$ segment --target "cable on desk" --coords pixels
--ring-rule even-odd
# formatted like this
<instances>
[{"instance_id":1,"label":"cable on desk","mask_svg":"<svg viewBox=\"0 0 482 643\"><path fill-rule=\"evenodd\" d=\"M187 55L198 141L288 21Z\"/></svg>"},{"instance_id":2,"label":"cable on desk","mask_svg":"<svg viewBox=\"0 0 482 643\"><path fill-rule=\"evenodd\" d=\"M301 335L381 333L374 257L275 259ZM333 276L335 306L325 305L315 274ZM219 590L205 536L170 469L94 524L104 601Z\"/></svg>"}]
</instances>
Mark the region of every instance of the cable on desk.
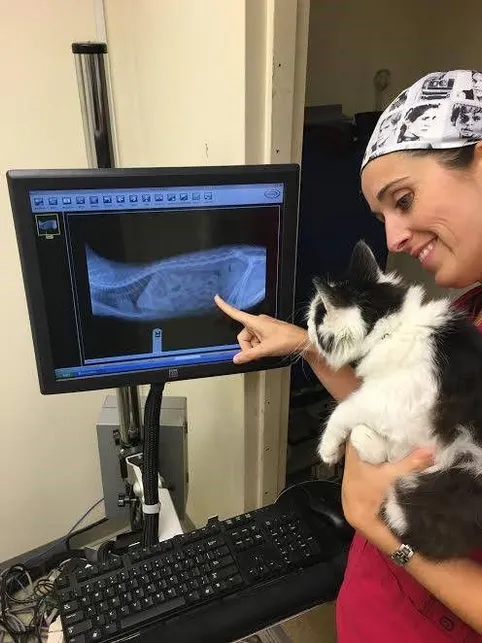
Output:
<instances>
[{"instance_id":1,"label":"cable on desk","mask_svg":"<svg viewBox=\"0 0 482 643\"><path fill-rule=\"evenodd\" d=\"M9 635L14 643L22 643L33 637L40 643L43 643L42 634L44 625L49 626L52 618L56 613L57 605L53 594L54 584L49 578L39 580L35 585L30 574L24 565L18 564L0 571L0 631ZM18 615L29 614L30 622L25 623Z\"/></svg>"},{"instance_id":2,"label":"cable on desk","mask_svg":"<svg viewBox=\"0 0 482 643\"><path fill-rule=\"evenodd\" d=\"M27 558L23 563L24 565L28 565L37 560L45 558L45 554L59 546L62 542L66 542L67 549L70 549L69 543L72 536L73 536L76 529L91 512L100 504L105 500L101 498L88 509L75 523L63 537L61 537L40 553ZM93 525L90 525L84 529L86 530L90 529ZM99 523L106 520L107 519L102 519ZM73 554L73 551L69 552Z\"/></svg>"}]
</instances>

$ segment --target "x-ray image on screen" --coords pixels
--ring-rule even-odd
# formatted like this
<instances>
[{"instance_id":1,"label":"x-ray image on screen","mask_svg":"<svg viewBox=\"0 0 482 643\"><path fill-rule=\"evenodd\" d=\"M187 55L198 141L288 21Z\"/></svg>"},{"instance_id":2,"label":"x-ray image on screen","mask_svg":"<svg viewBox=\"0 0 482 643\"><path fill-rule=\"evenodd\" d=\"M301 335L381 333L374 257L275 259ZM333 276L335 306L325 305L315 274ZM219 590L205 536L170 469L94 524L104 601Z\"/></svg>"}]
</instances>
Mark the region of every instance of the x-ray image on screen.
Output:
<instances>
[{"instance_id":1,"label":"x-ray image on screen","mask_svg":"<svg viewBox=\"0 0 482 643\"><path fill-rule=\"evenodd\" d=\"M160 344L152 339L156 330L162 334L162 352L196 350L221 345L236 345L239 325L218 309L213 298L217 293L231 304L253 314L271 313L275 309L276 299L278 255L278 208L251 207L242 209L190 210L181 212L165 212L78 214L69 217L67 227L73 281L76 285L77 317L84 359L88 360L109 357L157 354Z\"/></svg>"},{"instance_id":2,"label":"x-ray image on screen","mask_svg":"<svg viewBox=\"0 0 482 643\"><path fill-rule=\"evenodd\" d=\"M98 316L110 316L122 319L143 321L171 319L212 313L215 308L214 297L217 293L234 306L244 309L249 309L264 300L266 293L266 274L267 252L265 247L250 245L227 245L200 251L180 254L173 257L145 263L122 262L102 257L86 245L86 258L92 313Z\"/></svg>"}]
</instances>

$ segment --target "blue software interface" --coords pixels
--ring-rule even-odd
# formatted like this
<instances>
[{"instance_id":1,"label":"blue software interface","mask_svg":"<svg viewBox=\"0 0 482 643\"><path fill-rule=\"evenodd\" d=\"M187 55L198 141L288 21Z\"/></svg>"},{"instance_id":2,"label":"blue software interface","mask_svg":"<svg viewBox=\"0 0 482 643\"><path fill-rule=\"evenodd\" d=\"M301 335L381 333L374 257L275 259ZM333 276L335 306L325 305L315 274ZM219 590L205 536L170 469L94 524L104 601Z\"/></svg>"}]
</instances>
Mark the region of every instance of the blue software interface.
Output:
<instances>
[{"instance_id":1,"label":"blue software interface","mask_svg":"<svg viewBox=\"0 0 482 643\"><path fill-rule=\"evenodd\" d=\"M127 189L32 191L29 195L40 261L41 276L56 378L60 380L230 361L239 348L236 339L238 326L218 310L213 301L216 292L234 306L253 313L276 314L277 273L280 235L280 211L284 198L283 184L256 184L246 185L199 186L168 188L131 188Z\"/></svg>"}]
</instances>

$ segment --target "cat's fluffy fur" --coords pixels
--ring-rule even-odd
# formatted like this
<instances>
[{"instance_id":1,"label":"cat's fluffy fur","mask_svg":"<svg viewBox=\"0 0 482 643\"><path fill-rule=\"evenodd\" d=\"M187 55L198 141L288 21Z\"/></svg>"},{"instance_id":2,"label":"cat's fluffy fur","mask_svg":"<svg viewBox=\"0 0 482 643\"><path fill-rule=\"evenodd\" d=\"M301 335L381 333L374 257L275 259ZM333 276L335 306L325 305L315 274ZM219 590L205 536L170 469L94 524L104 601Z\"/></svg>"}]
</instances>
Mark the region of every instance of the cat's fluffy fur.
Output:
<instances>
[{"instance_id":1,"label":"cat's fluffy fur","mask_svg":"<svg viewBox=\"0 0 482 643\"><path fill-rule=\"evenodd\" d=\"M405 285L398 276L382 273L367 245L360 241L355 248L346 281L315 280L317 291L311 303L308 318L309 339L334 369L351 363L362 380L361 387L338 405L330 417L320 440L319 453L324 462L332 464L342 459L345 441L349 437L363 460L373 463L400 460L416 447L432 447L435 455L434 465L424 471L401 477L390 490L381 511L382 518L400 539L428 558L438 560L467 555L473 550L482 548L482 336L462 313L456 310L448 299L433 301L428 300L422 287Z\"/></svg>"}]
</instances>

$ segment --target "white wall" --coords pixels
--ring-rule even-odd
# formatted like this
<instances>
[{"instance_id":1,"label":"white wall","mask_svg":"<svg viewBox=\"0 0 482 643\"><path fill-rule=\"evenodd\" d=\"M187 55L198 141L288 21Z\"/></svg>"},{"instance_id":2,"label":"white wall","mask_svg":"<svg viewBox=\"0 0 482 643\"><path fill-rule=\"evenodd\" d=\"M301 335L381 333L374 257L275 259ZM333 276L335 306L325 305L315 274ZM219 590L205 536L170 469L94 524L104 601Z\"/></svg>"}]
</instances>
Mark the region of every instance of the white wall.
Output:
<instances>
[{"instance_id":1,"label":"white wall","mask_svg":"<svg viewBox=\"0 0 482 643\"><path fill-rule=\"evenodd\" d=\"M262 147L257 145L255 130L263 140L270 100L252 92L253 107L245 87L268 87L262 76L272 71L265 32L256 21L256 16L266 25L271 0L229 0L165 0L155 3L149 0L105 0L105 13L112 72L120 163L125 166L240 164L261 161ZM75 520L102 495L94 424L106 392L45 397L39 395L23 288L5 180L0 185L0 201L3 207L0 268L5 276L2 291L2 318L1 344L4 372L1 395L2 410L0 468L0 501L3 509L0 542L0 561L64 534ZM0 25L1 71L5 91L0 106L0 117L4 125L0 157L1 172L13 167L86 167L86 160L71 41L102 38L103 21L99 0L46 0L40 4L37 0L0 0L3 20ZM232 515L243 509L245 476L244 443L244 384L242 375L168 385L165 394L188 395L190 435L190 516L199 523L211 514Z\"/></svg>"},{"instance_id":2,"label":"white wall","mask_svg":"<svg viewBox=\"0 0 482 643\"><path fill-rule=\"evenodd\" d=\"M115 105L120 162L124 166L170 166L243 164L245 157L245 0L208 0L200 3L196 0L165 0L161 3L144 0L108 0L105 4L107 30ZM244 392L242 376L227 377L168 384L165 395L186 395L188 399L190 476L189 515L196 523L213 514L230 515L242 511L244 488Z\"/></svg>"},{"instance_id":3,"label":"white wall","mask_svg":"<svg viewBox=\"0 0 482 643\"><path fill-rule=\"evenodd\" d=\"M1 290L0 349L2 372L0 395L1 414L0 427L0 503L2 510L0 537L0 561L65 533L75 520L102 495L96 453L95 422L102 397L101 393L43 397L39 393L16 243L4 172L13 168L86 167L86 160L73 57L71 50L71 41L96 38L94 5L92 1L80 3L76 0L49 0L45 3L34 0L0 0L0 76L2 80L0 166L0 273L3 277Z\"/></svg>"}]
</instances>

